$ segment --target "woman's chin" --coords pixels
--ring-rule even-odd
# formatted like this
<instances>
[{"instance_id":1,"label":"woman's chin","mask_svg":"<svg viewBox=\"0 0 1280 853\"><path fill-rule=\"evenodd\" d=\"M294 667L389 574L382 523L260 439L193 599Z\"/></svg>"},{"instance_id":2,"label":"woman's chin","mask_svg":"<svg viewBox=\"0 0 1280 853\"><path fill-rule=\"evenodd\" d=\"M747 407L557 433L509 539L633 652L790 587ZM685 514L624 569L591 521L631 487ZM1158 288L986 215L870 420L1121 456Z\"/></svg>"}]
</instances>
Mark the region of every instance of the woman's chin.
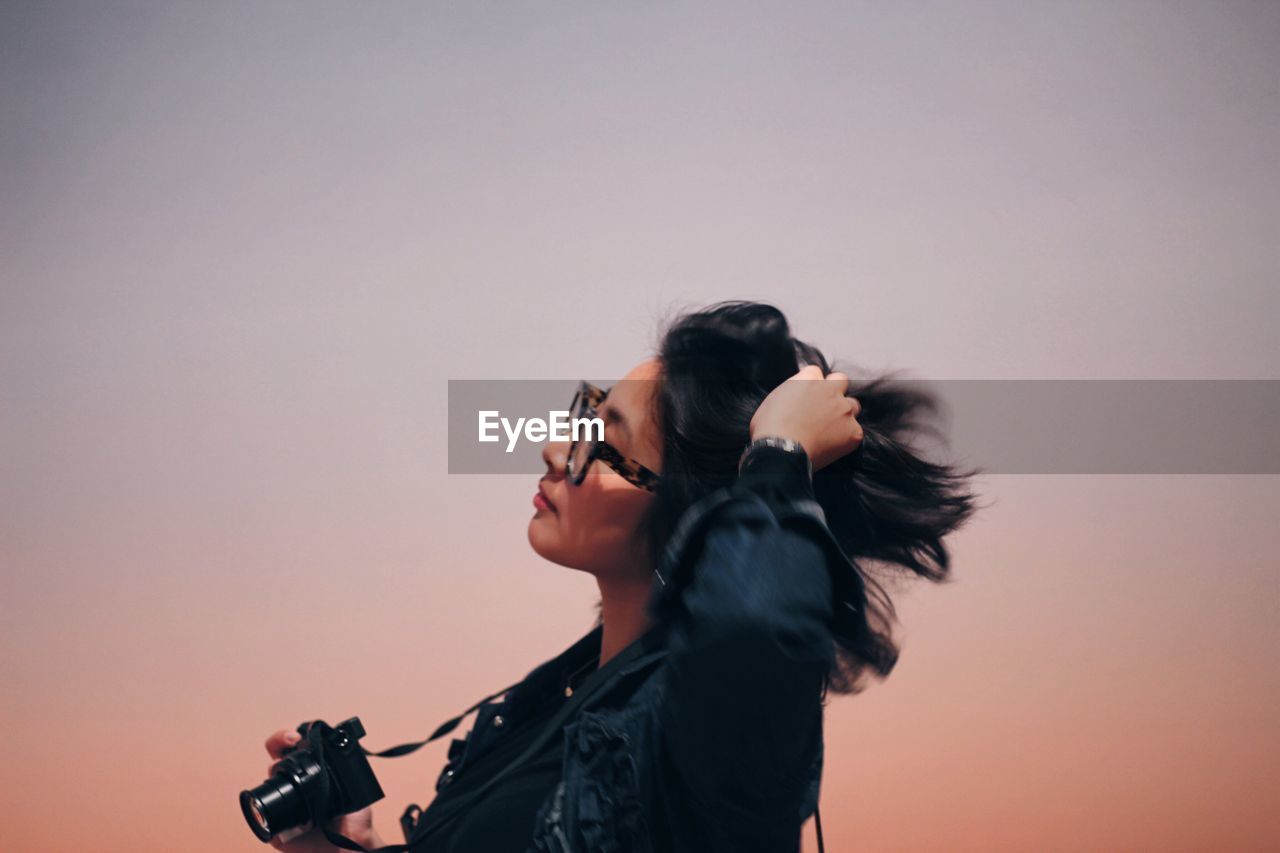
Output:
<instances>
[{"instance_id":1,"label":"woman's chin","mask_svg":"<svg viewBox=\"0 0 1280 853\"><path fill-rule=\"evenodd\" d=\"M532 549L541 556L549 559L550 546L553 542L553 535L548 532L547 521L541 513L531 518L527 531L527 539Z\"/></svg>"}]
</instances>

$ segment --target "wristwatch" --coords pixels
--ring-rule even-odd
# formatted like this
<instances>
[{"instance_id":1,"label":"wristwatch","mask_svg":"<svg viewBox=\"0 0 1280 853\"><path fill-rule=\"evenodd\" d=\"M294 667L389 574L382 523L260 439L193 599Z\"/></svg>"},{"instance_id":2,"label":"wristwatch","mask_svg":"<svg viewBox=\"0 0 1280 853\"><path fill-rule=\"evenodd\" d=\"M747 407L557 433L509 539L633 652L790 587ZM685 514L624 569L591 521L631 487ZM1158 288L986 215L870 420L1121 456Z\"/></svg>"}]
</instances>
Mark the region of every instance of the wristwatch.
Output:
<instances>
[{"instance_id":1,"label":"wristwatch","mask_svg":"<svg viewBox=\"0 0 1280 853\"><path fill-rule=\"evenodd\" d=\"M810 481L812 481L813 471L811 460L801 444L791 439L777 436L762 436L750 442L743 452L739 460L738 469L740 475L748 458L759 447L771 447L799 455L805 460L806 468Z\"/></svg>"}]
</instances>

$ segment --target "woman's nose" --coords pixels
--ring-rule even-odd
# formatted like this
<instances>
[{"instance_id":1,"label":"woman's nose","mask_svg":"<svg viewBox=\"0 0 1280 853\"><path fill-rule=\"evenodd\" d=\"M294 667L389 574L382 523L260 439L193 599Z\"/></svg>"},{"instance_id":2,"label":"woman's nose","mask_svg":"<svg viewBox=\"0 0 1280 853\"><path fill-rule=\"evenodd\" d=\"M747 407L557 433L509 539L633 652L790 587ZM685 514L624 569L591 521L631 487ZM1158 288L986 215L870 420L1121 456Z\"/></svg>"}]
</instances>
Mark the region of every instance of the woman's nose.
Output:
<instances>
[{"instance_id":1,"label":"woman's nose","mask_svg":"<svg viewBox=\"0 0 1280 853\"><path fill-rule=\"evenodd\" d=\"M557 476L562 476L565 471L568 453L571 441L547 441L541 451L541 455L550 473Z\"/></svg>"}]
</instances>

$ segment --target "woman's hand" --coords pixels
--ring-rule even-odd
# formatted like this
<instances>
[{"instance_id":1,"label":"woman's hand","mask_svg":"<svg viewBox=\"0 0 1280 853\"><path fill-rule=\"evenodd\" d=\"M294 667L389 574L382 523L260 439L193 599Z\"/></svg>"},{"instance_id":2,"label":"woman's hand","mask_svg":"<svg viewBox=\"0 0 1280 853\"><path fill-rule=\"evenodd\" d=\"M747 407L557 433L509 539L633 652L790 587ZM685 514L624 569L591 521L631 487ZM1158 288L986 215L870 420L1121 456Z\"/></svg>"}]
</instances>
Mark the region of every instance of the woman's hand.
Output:
<instances>
[{"instance_id":1,"label":"woman's hand","mask_svg":"<svg viewBox=\"0 0 1280 853\"><path fill-rule=\"evenodd\" d=\"M820 365L808 365L774 389L762 402L753 416L750 426L750 439L771 435L792 439L803 446L815 472L857 448L863 439L863 431L856 418L862 407L855 398L847 396L848 378L844 373L834 372L824 377Z\"/></svg>"},{"instance_id":2,"label":"woman's hand","mask_svg":"<svg viewBox=\"0 0 1280 853\"><path fill-rule=\"evenodd\" d=\"M372 807L362 809L333 819L329 824L329 829L355 841L370 850L386 845L372 825ZM332 845L318 828L311 828L298 835L296 830L286 832L272 838L270 842L271 846L284 853L342 853L342 849ZM284 756L286 750L296 746L302 739L297 731L285 729L274 732L265 742L266 749L273 761L269 767L274 767L275 762Z\"/></svg>"}]
</instances>

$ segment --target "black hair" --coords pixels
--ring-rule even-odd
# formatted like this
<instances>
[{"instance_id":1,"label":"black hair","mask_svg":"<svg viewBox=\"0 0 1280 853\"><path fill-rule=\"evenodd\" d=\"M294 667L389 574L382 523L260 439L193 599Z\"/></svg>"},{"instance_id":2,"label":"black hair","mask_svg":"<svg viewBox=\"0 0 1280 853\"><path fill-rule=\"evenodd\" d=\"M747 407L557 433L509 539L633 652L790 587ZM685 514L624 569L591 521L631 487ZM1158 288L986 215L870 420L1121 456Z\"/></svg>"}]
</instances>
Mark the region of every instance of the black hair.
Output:
<instances>
[{"instance_id":1,"label":"black hair","mask_svg":"<svg viewBox=\"0 0 1280 853\"><path fill-rule=\"evenodd\" d=\"M858 449L813 473L814 494L826 514L828 526L852 565L853 577L838 585L832 627L836 659L821 692L857 693L869 672L883 679L895 666L899 651L891 635L895 612L889 596L868 571L871 566L890 575L909 575L940 583L949 577L950 559L942 538L962 525L975 510L975 498L966 481L979 472L926 461L912 444L915 432L940 432L932 421L939 408L936 395L919 387L895 382L890 374L860 380L851 369L839 370L850 377L848 392L862 405L857 419L865 434ZM820 365L824 375L837 370L817 348L794 337L783 311L767 303L731 299L683 313L663 325L656 348L662 376L653 396L653 416L662 436L662 477L641 532L652 555L661 555L682 514L702 497L736 480L739 457L748 442L751 417L770 391L807 365Z\"/></svg>"}]
</instances>

